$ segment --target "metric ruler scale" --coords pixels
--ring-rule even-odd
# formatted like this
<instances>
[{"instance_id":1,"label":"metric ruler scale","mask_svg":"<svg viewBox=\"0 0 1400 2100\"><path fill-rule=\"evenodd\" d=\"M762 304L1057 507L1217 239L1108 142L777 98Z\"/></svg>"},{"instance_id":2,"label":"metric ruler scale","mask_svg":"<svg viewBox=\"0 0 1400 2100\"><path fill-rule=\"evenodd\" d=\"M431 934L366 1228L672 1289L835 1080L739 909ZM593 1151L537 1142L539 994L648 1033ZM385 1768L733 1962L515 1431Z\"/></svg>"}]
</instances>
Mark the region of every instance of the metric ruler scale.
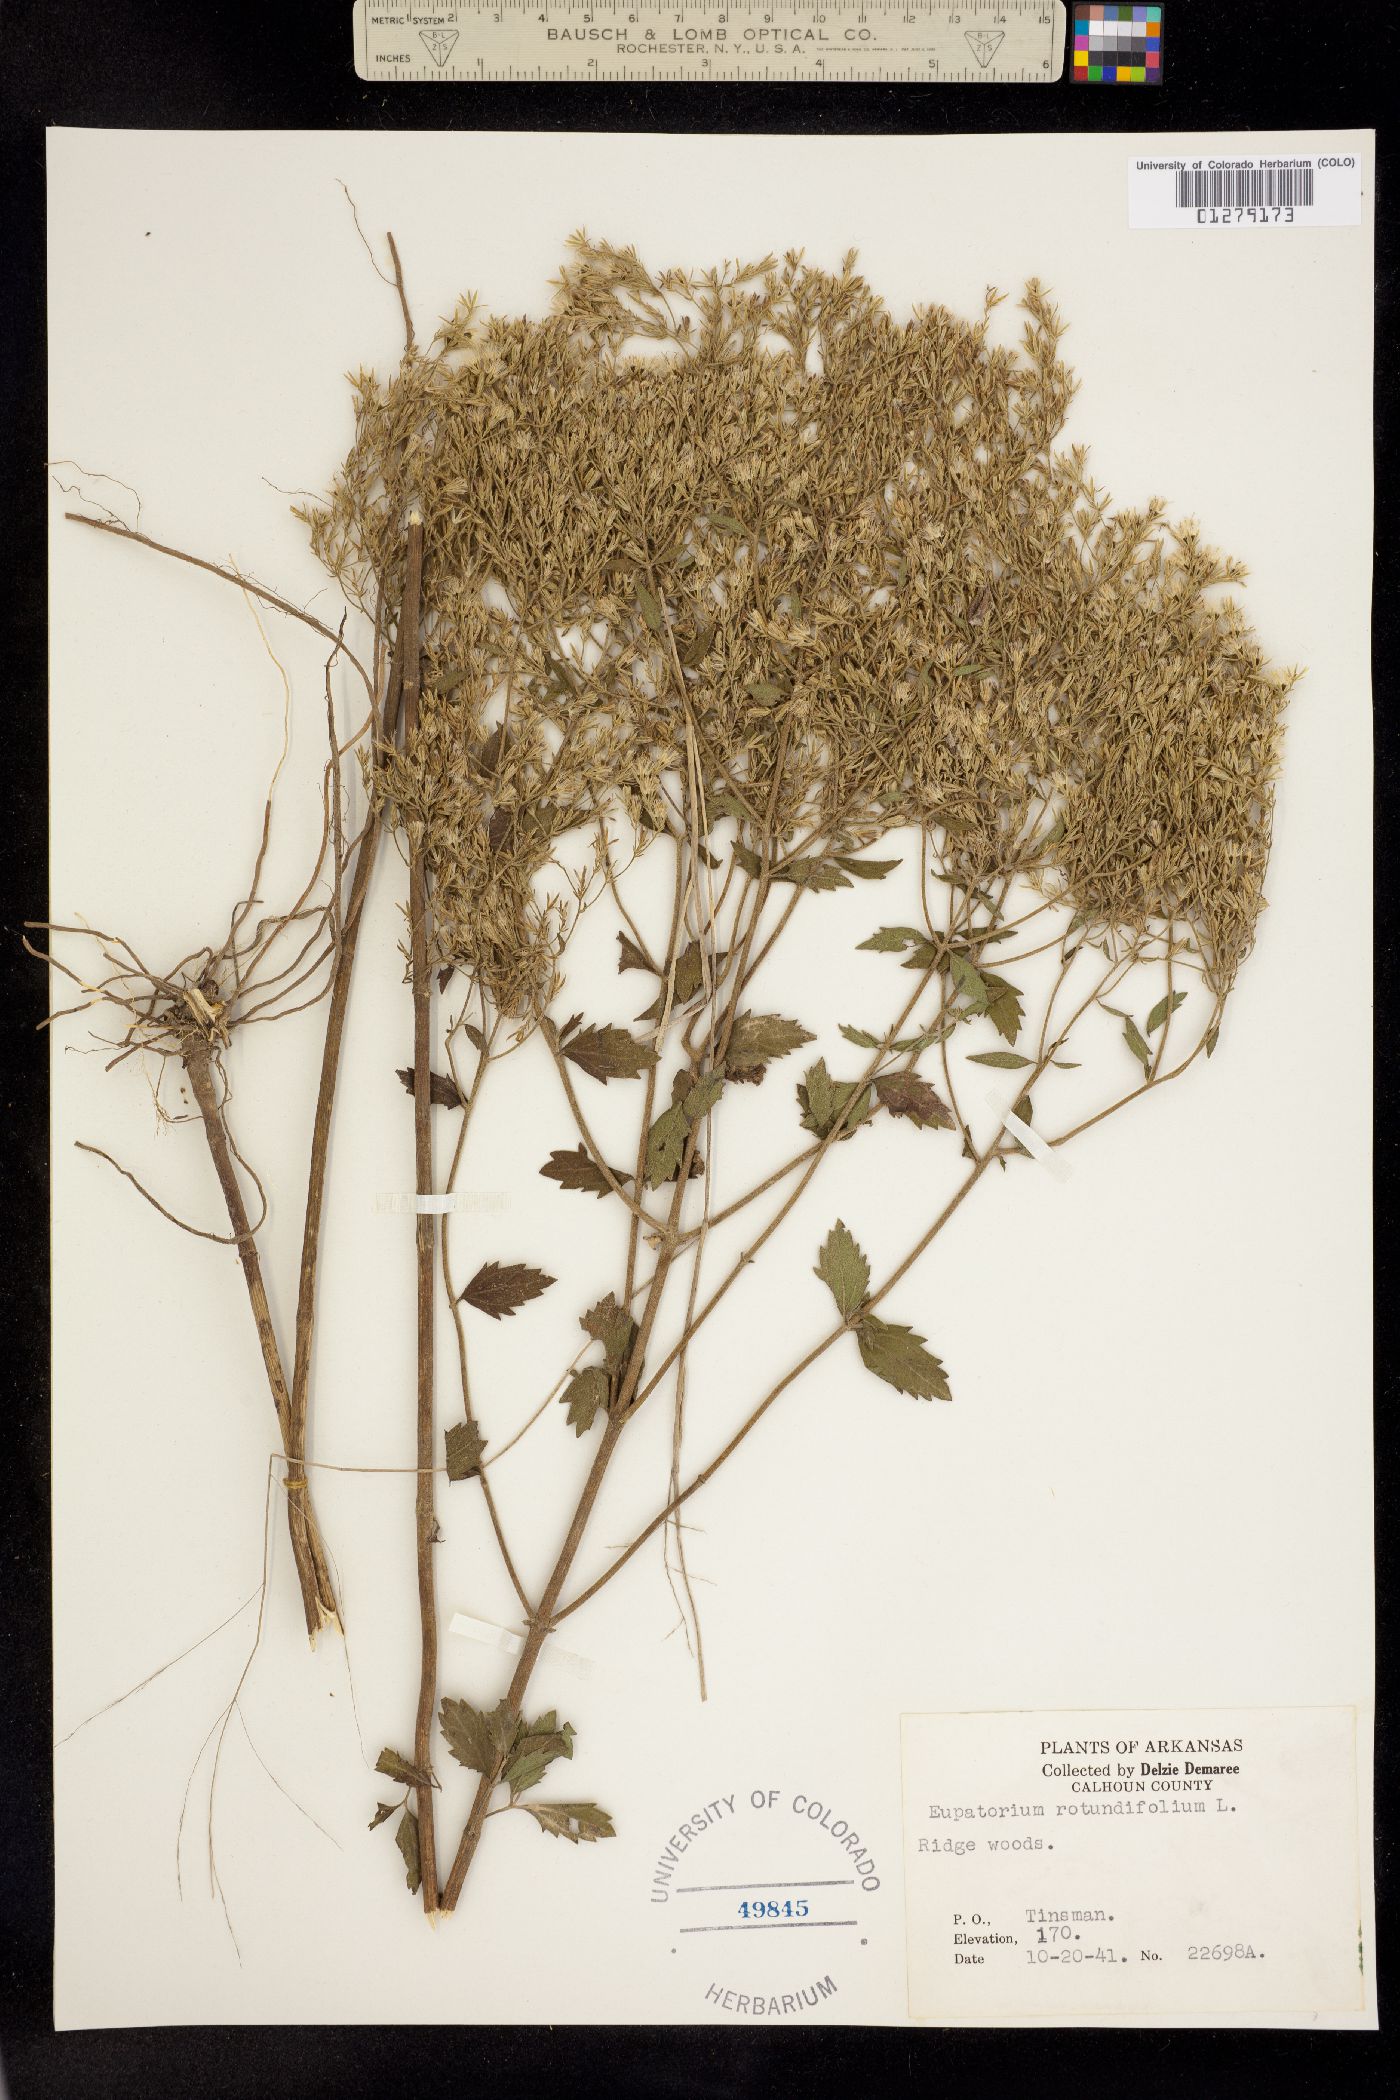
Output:
<instances>
[{"instance_id":1,"label":"metric ruler scale","mask_svg":"<svg viewBox=\"0 0 1400 2100\"><path fill-rule=\"evenodd\" d=\"M1062 72L1065 35L1064 0L752 0L679 0L672 8L644 0L401 0L354 0L355 70L367 81L470 83L500 81L665 81L732 82L859 81L956 84L1054 83Z\"/></svg>"}]
</instances>

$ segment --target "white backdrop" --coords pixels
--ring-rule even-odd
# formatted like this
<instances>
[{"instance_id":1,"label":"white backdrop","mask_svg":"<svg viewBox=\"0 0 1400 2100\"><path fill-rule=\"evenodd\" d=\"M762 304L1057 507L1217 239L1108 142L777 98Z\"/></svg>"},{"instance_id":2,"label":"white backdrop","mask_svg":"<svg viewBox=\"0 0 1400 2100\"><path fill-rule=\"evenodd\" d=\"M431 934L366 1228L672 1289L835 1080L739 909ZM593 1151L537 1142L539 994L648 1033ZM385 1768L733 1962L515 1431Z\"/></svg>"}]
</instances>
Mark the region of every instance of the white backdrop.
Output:
<instances>
[{"instance_id":1,"label":"white backdrop","mask_svg":"<svg viewBox=\"0 0 1400 2100\"><path fill-rule=\"evenodd\" d=\"M539 310L574 226L686 264L797 246L830 265L849 247L896 312L933 299L965 312L1039 274L1071 322L1065 351L1083 381L1069 429L1120 502L1159 494L1250 565L1249 610L1272 656L1308 667L1292 701L1267 913L1211 1065L1075 1142L1064 1183L1028 1164L978 1193L887 1310L927 1333L954 1377L954 1407L917 1407L834 1350L772 1411L733 1466L690 1507L711 1690L702 1707L655 1549L568 1627L594 1679L545 1660L535 1683L581 1730L568 1788L613 1810L618 1840L576 1853L506 1819L491 1827L458 1916L428 1933L387 1831L367 1835L379 1746L408 1743L418 1667L409 1480L324 1474L315 1490L342 1575L354 1692L339 1642L308 1658L278 1507L269 1620L242 1701L223 1745L213 1843L238 1951L208 1879L209 1752L189 1788L179 1893L175 1841L186 1780L248 1657L252 1611L56 1750L58 2026L279 2021L684 2021L717 2016L698 1967L651 1896L657 1854L696 1806L766 1786L838 1800L867 1837L883 1886L818 2018L891 2023L906 2018L898 1717L942 1709L1364 1703L1370 1698L1369 965L1370 174L1363 227L1228 235L1128 231L1127 158L1189 141L1122 138L839 139L54 132L50 135L52 451L53 469L52 916L85 915L166 959L215 933L244 877L281 731L283 686L246 605L229 586L61 521L67 482L165 541L238 565L333 623L339 610L281 490L322 489L349 442L348 368L393 364L402 325L354 230L342 180L372 238L395 231L422 333L470 285L496 310ZM232 1255L177 1234L72 1139L103 1144L195 1222L223 1229L206 1154L190 1130L160 1131L136 1061L107 1076L79 1021L57 1031L54 1064L54 1439L56 1738L210 1631L258 1584L272 1416ZM382 859L352 1011L334 1155L312 1429L318 1456L351 1466L412 1465L412 1222L375 1206L411 1181L407 1004L394 951L401 867ZM546 1150L575 1142L541 1063L537 1090L487 1126L467 1186L508 1201L484 1226L571 1283L482 1343L481 1414L500 1443L576 1346L575 1309L616 1264L595 1208L537 1178ZM873 1133L837 1162L695 1364L688 1450L700 1464L825 1317L812 1250L839 1210L881 1265L901 1254L929 1206L882 1173ZM235 1103L240 1141L273 1185L265 1255L289 1330L317 1016L265 1033L261 1083ZM887 913L864 888L826 900L816 993L795 953L773 973L773 1005L839 1021L892 966L853 947ZM284 808L291 835L321 761L323 651L305 629L265 616L294 697ZM443 1489L442 1608L511 1621L473 1489ZM670 1426L658 1412L598 1511L595 1548L625 1540L664 1498ZM557 1520L531 1487L553 1436L561 1496L580 1459L558 1420L537 1430L499 1486L536 1570ZM493 1702L508 1668L479 1645L444 1640L443 1690Z\"/></svg>"}]
</instances>

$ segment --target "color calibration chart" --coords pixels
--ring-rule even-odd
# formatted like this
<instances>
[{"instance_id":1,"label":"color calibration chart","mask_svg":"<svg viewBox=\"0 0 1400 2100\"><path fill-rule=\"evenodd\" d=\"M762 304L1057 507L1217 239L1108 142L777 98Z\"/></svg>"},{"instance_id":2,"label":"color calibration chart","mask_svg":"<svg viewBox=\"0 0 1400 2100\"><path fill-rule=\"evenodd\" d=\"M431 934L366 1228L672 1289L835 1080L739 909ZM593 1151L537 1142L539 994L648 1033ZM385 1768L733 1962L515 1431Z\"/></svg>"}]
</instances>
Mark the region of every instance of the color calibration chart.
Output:
<instances>
[{"instance_id":1,"label":"color calibration chart","mask_svg":"<svg viewBox=\"0 0 1400 2100\"><path fill-rule=\"evenodd\" d=\"M1162 6L1158 4L1081 4L1074 6L1070 77L1077 84L1130 85L1159 85L1162 75Z\"/></svg>"}]
</instances>

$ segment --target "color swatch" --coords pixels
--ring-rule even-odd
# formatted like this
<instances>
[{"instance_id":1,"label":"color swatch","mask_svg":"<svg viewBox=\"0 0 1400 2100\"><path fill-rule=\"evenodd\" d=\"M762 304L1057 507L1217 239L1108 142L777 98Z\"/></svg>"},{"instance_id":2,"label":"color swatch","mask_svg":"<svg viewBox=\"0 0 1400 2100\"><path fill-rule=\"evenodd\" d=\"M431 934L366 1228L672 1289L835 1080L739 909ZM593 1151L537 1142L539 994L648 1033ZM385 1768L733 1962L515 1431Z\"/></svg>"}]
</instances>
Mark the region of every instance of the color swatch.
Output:
<instances>
[{"instance_id":1,"label":"color swatch","mask_svg":"<svg viewBox=\"0 0 1400 2100\"><path fill-rule=\"evenodd\" d=\"M1161 83L1163 7L1159 4L1076 4L1073 11L1071 78L1078 84L1152 85Z\"/></svg>"}]
</instances>

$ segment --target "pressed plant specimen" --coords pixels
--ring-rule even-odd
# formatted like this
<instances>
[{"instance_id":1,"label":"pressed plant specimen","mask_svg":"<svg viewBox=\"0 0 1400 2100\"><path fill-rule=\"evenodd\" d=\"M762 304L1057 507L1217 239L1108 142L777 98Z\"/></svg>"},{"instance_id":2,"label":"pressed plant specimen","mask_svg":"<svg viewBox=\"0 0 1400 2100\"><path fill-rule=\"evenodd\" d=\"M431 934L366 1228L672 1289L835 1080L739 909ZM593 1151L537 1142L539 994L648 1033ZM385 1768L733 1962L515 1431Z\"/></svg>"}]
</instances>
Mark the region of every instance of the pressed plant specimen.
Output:
<instances>
[{"instance_id":1,"label":"pressed plant specimen","mask_svg":"<svg viewBox=\"0 0 1400 2100\"><path fill-rule=\"evenodd\" d=\"M703 271L650 272L633 252L578 238L546 319L489 319L469 301L388 380L358 375L354 444L324 505L305 512L316 550L397 668L366 774L374 820L393 824L407 859L415 1167L418 1196L417 1556L422 1664L411 1750L385 1751L379 1767L408 1790L396 1830L409 1881L429 1914L456 1908L489 1816L514 1808L574 1843L613 1833L598 1804L536 1791L573 1753L573 1724L530 1706L532 1674L551 1637L661 1533L679 1597L690 1600L680 1514L808 1368L834 1348L897 1393L947 1401L953 1373L912 1323L915 1265L992 1172L1010 1189L1026 1164L1209 1059L1261 910L1288 673L1271 670L1229 589L1244 573L1158 504L1116 510L1090 478L1084 448L1058 446L1072 392L1056 309L1032 282L1019 349L995 341L993 294L975 322L933 306L897 321L847 262L829 274L794 256ZM471 1377L473 1322L512 1319L558 1282L519 1247L475 1228L469 1253L436 1216L464 1168L481 1102L506 1099L525 1045L552 1067L571 1140L528 1166L614 1222L616 1282L579 1314L584 1345L522 1428ZM836 1152L882 1120L898 1128L931 1192L926 1220L901 1259L877 1277L853 1223L829 1215L808 1249L822 1289L790 1311L811 1338L693 1471L683 1441L705 1428L697 1346L755 1262ZM438 1684L435 1475L444 1467L455 1496L478 1495L522 1614L522 1645L509 1683L473 1700ZM860 884L891 898L862 943L889 976L835 1040L766 1001L762 977L776 951L821 960L823 895ZM590 1566L590 1519L632 1422L660 1394L674 1412L670 1491L628 1544ZM553 1558L524 1573L510 1544L511 1492L562 1495ZM715 1168L720 1130L756 1124L776 1156L733 1186ZM461 1834L438 1846L440 1743L476 1780ZM589 910L614 914L616 977L572 969L574 931ZM435 1303L451 1308L461 1401L439 1443ZM586 1457L564 1491L556 1453L571 1431Z\"/></svg>"}]
</instances>

